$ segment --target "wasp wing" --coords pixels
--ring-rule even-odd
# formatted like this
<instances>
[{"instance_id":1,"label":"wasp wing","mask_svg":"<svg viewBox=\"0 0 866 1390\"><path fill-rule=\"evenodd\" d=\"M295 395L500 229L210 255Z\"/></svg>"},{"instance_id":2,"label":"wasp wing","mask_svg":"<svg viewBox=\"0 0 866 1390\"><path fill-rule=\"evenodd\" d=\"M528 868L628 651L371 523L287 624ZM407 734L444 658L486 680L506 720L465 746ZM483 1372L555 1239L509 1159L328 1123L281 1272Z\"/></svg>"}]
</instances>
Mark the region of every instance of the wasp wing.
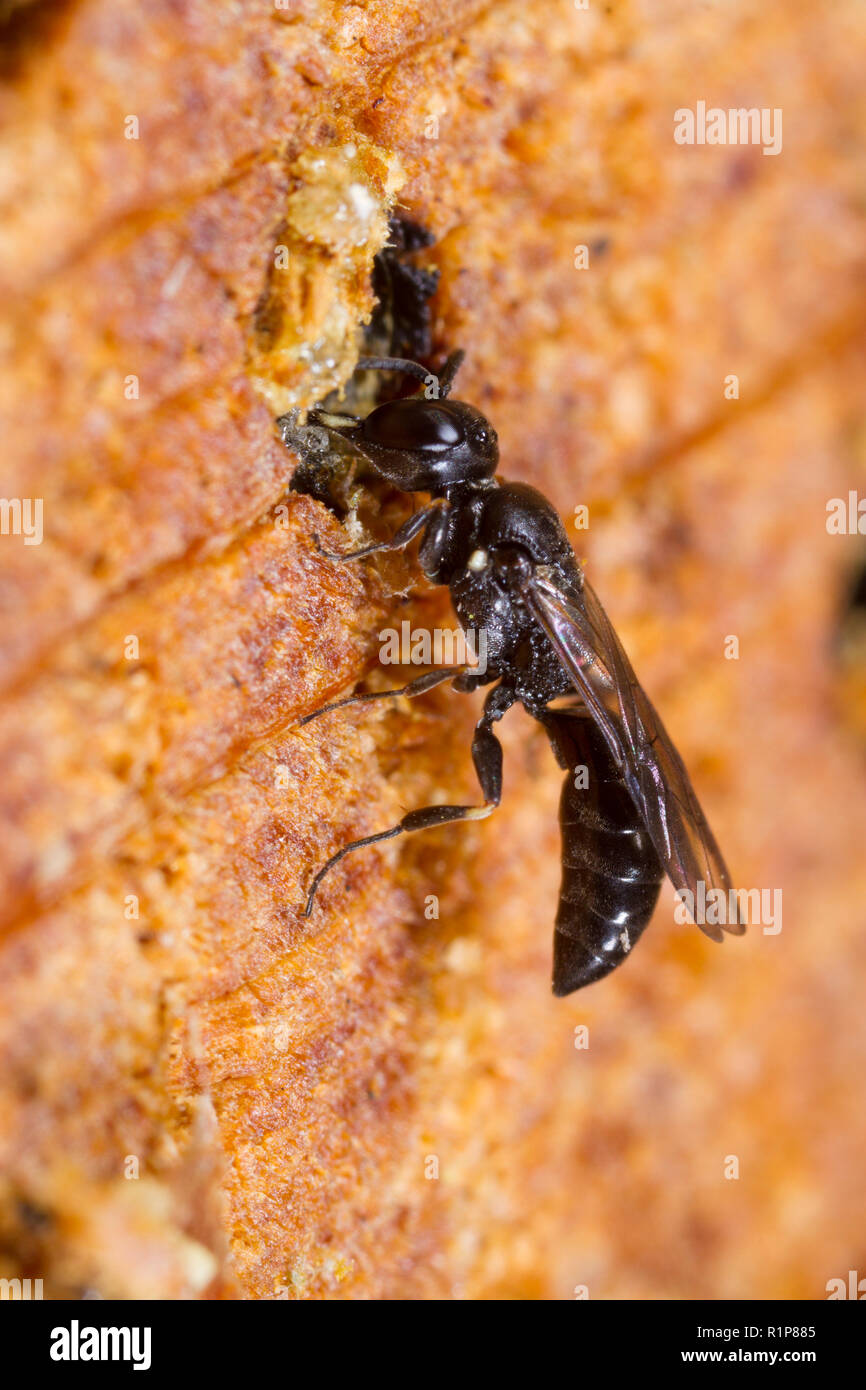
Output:
<instances>
[{"instance_id":1,"label":"wasp wing","mask_svg":"<svg viewBox=\"0 0 866 1390\"><path fill-rule=\"evenodd\" d=\"M706 892L721 889L730 903L731 877L699 803L683 763L660 718L643 689L603 607L590 584L563 580L548 567L538 567L524 589L524 596L608 744L663 867L676 890L689 890L693 904L698 900L698 883L703 881ZM722 928L735 936L743 934L745 927L737 910ZM703 931L717 942L723 939L719 925L697 922Z\"/></svg>"}]
</instances>

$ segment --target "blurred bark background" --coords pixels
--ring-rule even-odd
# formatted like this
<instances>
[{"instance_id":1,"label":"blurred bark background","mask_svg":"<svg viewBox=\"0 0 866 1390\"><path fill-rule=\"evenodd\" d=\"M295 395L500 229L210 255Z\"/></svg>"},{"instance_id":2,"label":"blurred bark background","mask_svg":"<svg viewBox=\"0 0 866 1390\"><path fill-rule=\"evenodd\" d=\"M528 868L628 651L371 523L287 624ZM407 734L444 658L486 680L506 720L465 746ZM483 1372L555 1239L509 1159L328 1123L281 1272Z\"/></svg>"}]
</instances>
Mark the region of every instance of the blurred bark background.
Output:
<instances>
[{"instance_id":1,"label":"blurred bark background","mask_svg":"<svg viewBox=\"0 0 866 1390\"><path fill-rule=\"evenodd\" d=\"M802 0L481 5L470 0L209 5L202 0L37 0L0 11L0 395L3 498L43 500L43 543L0 535L0 917L0 1274L44 1277L47 1294L133 1297L546 1298L825 1297L826 1280L866 1266L863 1226L866 907L863 669L839 635L863 540L827 534L827 501L865 487L866 16L855 0L819 7ZM500 434L503 476L533 481L571 518L585 503L591 522L574 543L686 760L740 886L783 890L783 930L717 946L673 921L669 889L635 956L607 982L561 1002L550 997L551 937L558 881L557 772L540 731L517 710L505 720L506 792L497 816L353 855L328 881L310 923L297 916L312 872L343 841L390 825L405 808L475 795L468 752L476 701L440 691L403 708L351 710L297 731L299 717L363 679L398 684L376 661L382 626L449 622L447 597L420 584L414 563L339 568L315 552L313 531L337 549L346 539L322 505L287 490L295 464L272 425L280 409L310 406L349 378L372 302L368 276L392 206L433 230L437 244L416 258L441 272L433 313L436 351L468 350L457 393L486 411ZM697 105L781 109L783 149L675 144L674 111ZM365 490L360 521L393 530L408 501L379 487Z\"/></svg>"}]
</instances>

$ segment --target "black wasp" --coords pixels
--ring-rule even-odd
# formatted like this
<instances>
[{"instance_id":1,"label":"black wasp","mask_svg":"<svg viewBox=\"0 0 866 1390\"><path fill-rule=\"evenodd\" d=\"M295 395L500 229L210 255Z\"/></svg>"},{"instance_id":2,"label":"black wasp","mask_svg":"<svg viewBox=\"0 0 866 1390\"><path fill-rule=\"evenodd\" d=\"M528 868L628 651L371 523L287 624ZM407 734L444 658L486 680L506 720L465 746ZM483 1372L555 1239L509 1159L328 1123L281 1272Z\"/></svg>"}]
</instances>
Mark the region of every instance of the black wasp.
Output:
<instances>
[{"instance_id":1,"label":"black wasp","mask_svg":"<svg viewBox=\"0 0 866 1390\"><path fill-rule=\"evenodd\" d=\"M568 770L560 802L563 873L554 937L553 992L560 997L603 977L624 960L653 914L664 875L696 901L699 881L733 899L728 871L679 756L637 678L612 625L576 559L559 516L543 495L529 485L498 480L498 437L486 418L470 404L446 399L464 354L450 356L438 381L419 363L401 358L363 358L358 365L367 370L395 370L435 384L436 395L420 394L379 404L363 419L314 411L309 419L399 490L431 494L432 501L414 514L391 539L331 558L346 561L406 547L420 533L419 565L431 583L447 584L462 628L487 632L487 667L483 675L469 667L439 668L394 691L349 697L314 711L303 723L328 711L370 699L418 695L449 679L460 693L491 685L473 738L472 757L484 799L482 806L437 805L410 812L394 827L344 845L314 877L303 915L309 917L321 880L348 852L404 833L489 815L501 801L503 752L492 727L516 701L544 726L559 764ZM738 936L745 930L736 913L724 929ZM712 940L723 939L719 926L700 923ZM572 773L578 765L590 770L586 787ZM303 430L285 435L303 453Z\"/></svg>"}]
</instances>

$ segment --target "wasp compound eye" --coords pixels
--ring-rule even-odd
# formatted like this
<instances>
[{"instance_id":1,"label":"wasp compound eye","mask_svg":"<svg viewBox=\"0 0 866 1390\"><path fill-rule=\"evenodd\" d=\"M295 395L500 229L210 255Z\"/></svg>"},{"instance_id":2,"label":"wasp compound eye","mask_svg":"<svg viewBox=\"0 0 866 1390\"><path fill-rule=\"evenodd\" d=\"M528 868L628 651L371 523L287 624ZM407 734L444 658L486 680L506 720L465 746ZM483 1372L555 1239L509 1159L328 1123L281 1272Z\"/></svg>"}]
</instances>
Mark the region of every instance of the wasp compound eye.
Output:
<instances>
[{"instance_id":1,"label":"wasp compound eye","mask_svg":"<svg viewBox=\"0 0 866 1390\"><path fill-rule=\"evenodd\" d=\"M446 404L411 399L388 402L374 409L363 423L363 436L366 441L387 448L412 451L419 450L442 451L453 448L464 440L462 422Z\"/></svg>"}]
</instances>

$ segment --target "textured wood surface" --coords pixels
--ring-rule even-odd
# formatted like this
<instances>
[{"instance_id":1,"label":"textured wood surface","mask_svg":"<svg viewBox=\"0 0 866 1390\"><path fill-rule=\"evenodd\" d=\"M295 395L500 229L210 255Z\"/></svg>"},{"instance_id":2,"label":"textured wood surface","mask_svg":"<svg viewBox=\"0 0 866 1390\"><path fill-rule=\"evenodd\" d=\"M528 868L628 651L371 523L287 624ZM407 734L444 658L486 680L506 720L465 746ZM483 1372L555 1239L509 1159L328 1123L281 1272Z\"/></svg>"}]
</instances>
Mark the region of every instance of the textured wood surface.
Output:
<instances>
[{"instance_id":1,"label":"textured wood surface","mask_svg":"<svg viewBox=\"0 0 866 1390\"><path fill-rule=\"evenodd\" d=\"M826 533L826 500L866 487L864 16L856 2L704 5L643 0L599 6L450 3L234 5L84 1L22 8L7 20L0 76L0 396L3 498L44 498L43 544L0 535L0 1273L43 1276L49 1292L129 1297L569 1298L580 1284L595 1297L824 1297L827 1280L866 1262L861 1218L866 894L862 717L845 706L834 644L859 541ZM414 564L342 569L317 554L311 533L339 548L340 527L317 502L286 491L295 463L272 427L278 390L307 407L350 369L370 302L365 275L392 199L438 238L419 260L441 270L434 315L437 348L467 348L459 393L488 412L500 435L503 474L542 486L568 519L585 502L591 525L574 542L687 760L740 885L783 890L784 929L716 947L673 919L668 895L632 960L604 984L561 1002L548 989L558 873L557 772L539 731L518 711L505 720L506 795L497 817L353 855L328 883L309 924L297 916L311 872L343 841L389 825L408 807L474 794L468 750L476 702L441 691L398 709L353 710L298 731L297 718L361 680L391 684L376 658L383 625L449 621L444 595L418 585ZM675 144L672 113L696 103L783 109L783 150ZM366 490L355 528L394 529L407 502L380 487ZM334 231L346 206L343 157L364 223L348 248ZM289 245L290 276L273 270L278 245Z\"/></svg>"}]
</instances>

